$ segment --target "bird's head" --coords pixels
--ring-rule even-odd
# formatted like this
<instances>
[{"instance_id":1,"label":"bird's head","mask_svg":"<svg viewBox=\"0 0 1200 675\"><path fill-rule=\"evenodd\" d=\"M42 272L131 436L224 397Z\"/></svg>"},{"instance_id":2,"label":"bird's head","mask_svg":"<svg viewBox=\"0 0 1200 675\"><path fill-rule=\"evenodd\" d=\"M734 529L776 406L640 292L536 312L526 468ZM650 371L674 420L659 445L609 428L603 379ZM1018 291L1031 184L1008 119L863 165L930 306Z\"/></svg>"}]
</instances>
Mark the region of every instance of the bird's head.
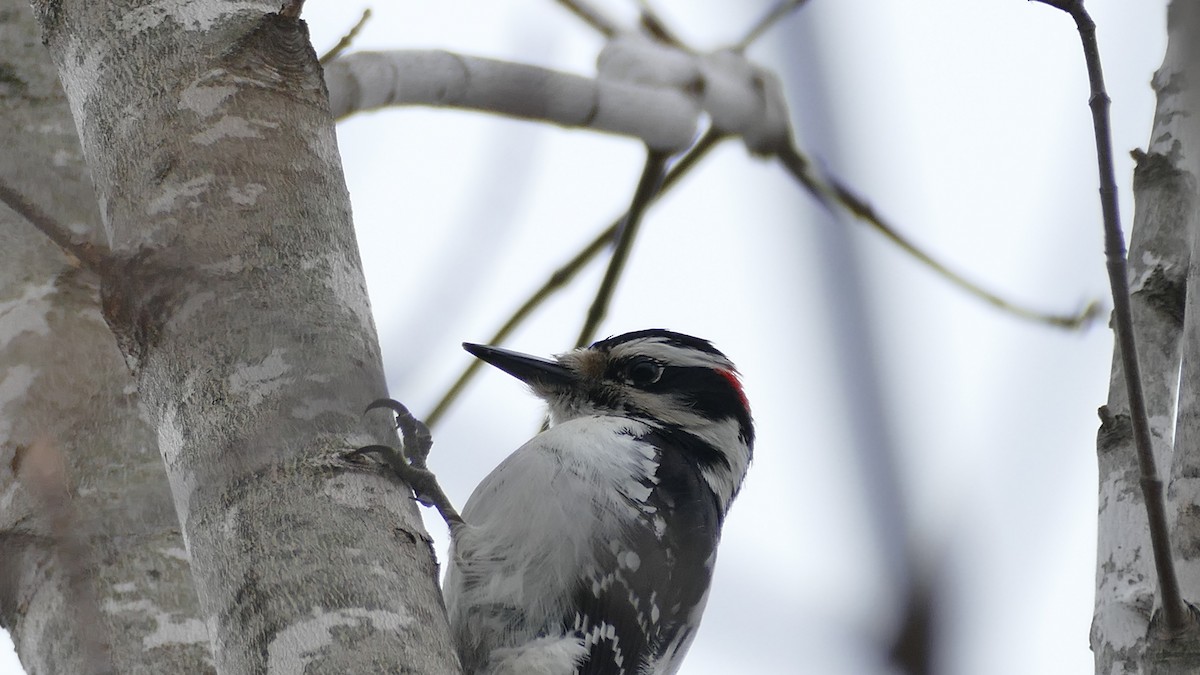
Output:
<instances>
[{"instance_id":1,"label":"bird's head","mask_svg":"<svg viewBox=\"0 0 1200 675\"><path fill-rule=\"evenodd\" d=\"M686 432L725 455L720 462L729 465L734 482L739 484L752 452L754 432L750 409L737 372L732 362L706 340L658 328L618 335L552 358L537 357L497 347L463 343L468 352L524 382L549 405L552 425L589 415L623 416L649 422L669 433Z\"/></svg>"}]
</instances>

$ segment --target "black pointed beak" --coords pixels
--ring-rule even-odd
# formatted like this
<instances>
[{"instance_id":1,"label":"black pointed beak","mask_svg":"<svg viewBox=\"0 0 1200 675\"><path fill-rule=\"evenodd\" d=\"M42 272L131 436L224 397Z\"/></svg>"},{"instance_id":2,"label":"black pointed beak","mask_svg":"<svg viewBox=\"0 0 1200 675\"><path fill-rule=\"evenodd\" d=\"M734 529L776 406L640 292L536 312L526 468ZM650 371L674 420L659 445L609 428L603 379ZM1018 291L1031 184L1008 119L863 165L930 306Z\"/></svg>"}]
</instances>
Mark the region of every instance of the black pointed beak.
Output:
<instances>
[{"instance_id":1,"label":"black pointed beak","mask_svg":"<svg viewBox=\"0 0 1200 675\"><path fill-rule=\"evenodd\" d=\"M568 385L576 379L574 372L552 359L529 355L498 347L463 342L463 348L476 357L502 370L529 385L556 386Z\"/></svg>"}]
</instances>

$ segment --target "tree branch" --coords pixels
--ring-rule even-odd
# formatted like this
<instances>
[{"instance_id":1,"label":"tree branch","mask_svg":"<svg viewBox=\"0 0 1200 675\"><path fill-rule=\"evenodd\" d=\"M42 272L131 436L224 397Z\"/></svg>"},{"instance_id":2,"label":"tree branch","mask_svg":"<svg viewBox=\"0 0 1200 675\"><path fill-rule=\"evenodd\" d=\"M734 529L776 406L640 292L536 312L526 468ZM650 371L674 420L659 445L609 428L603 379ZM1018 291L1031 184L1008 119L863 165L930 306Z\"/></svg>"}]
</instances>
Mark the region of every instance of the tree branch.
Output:
<instances>
[{"instance_id":1,"label":"tree branch","mask_svg":"<svg viewBox=\"0 0 1200 675\"><path fill-rule=\"evenodd\" d=\"M1121 356L1128 394L1131 420L1141 476L1140 482L1145 503L1166 631L1169 636L1180 635L1195 623L1182 597L1172 554L1162 481L1158 474L1152 446L1135 340L1127 272L1125 243L1120 221L1108 110L1110 101L1105 88L1094 22L1080 0L1036 0L1068 13L1075 22L1081 37L1091 93L1089 101L1095 132L1102 209L1105 233L1105 252L1114 305L1114 319L1118 348Z\"/></svg>"},{"instance_id":2,"label":"tree branch","mask_svg":"<svg viewBox=\"0 0 1200 675\"><path fill-rule=\"evenodd\" d=\"M610 243L627 216L623 215L600 233L570 260L554 272L510 317L486 343L499 346L546 300L568 284L578 272ZM667 193L722 139L722 135L710 129L704 136L669 168L655 199ZM425 418L426 425L433 427L447 411L483 365L479 359L471 359L469 364Z\"/></svg>"},{"instance_id":3,"label":"tree branch","mask_svg":"<svg viewBox=\"0 0 1200 675\"><path fill-rule=\"evenodd\" d=\"M559 4L582 20L606 38L610 38L620 31L618 25L613 21L591 6L584 0L556 0Z\"/></svg>"},{"instance_id":4,"label":"tree branch","mask_svg":"<svg viewBox=\"0 0 1200 675\"><path fill-rule=\"evenodd\" d=\"M916 245L875 212L867 202L835 178L815 175L810 162L793 143L778 153L778 157L793 177L826 209L832 210L834 204L839 205L877 231L900 248L943 278L971 295L1012 315L1036 322L1069 329L1076 329L1088 324L1098 315L1100 306L1097 301L1089 302L1083 310L1073 315L1047 313L1021 306L1003 298L956 273Z\"/></svg>"},{"instance_id":5,"label":"tree branch","mask_svg":"<svg viewBox=\"0 0 1200 675\"><path fill-rule=\"evenodd\" d=\"M775 6L754 25L738 43L731 47L736 51L743 51L781 20L807 3L807 0L781 0Z\"/></svg>"},{"instance_id":6,"label":"tree branch","mask_svg":"<svg viewBox=\"0 0 1200 675\"><path fill-rule=\"evenodd\" d=\"M304 0L284 0L278 12L280 16L293 19L299 19L301 15L304 3Z\"/></svg>"},{"instance_id":7,"label":"tree branch","mask_svg":"<svg viewBox=\"0 0 1200 675\"><path fill-rule=\"evenodd\" d=\"M664 181L667 155L649 150L643 171L624 221L617 234L617 240L609 264L576 342L576 348L584 347L592 342L596 330L607 313L617 283L623 273L627 259L645 211L653 201Z\"/></svg>"},{"instance_id":8,"label":"tree branch","mask_svg":"<svg viewBox=\"0 0 1200 675\"><path fill-rule=\"evenodd\" d=\"M422 105L459 108L500 114L522 119L544 121L572 128L584 128L636 137L655 150L674 152L686 148L695 136L698 116L697 103L682 91L604 78L594 79L533 66L439 51L400 51L358 52L335 60L325 68L331 111L336 118L391 105Z\"/></svg>"},{"instance_id":9,"label":"tree branch","mask_svg":"<svg viewBox=\"0 0 1200 675\"><path fill-rule=\"evenodd\" d=\"M0 200L16 213L32 224L65 252L80 261L85 268L97 273L101 273L109 253L108 249L85 242L75 242L67 230L51 216L29 201L18 191L0 180Z\"/></svg>"},{"instance_id":10,"label":"tree branch","mask_svg":"<svg viewBox=\"0 0 1200 675\"><path fill-rule=\"evenodd\" d=\"M663 43L679 49L688 50L687 46L661 18L648 0L634 0L639 8L639 22L644 31L656 40Z\"/></svg>"},{"instance_id":11,"label":"tree branch","mask_svg":"<svg viewBox=\"0 0 1200 675\"><path fill-rule=\"evenodd\" d=\"M354 26L344 35L339 40L332 48L319 58L319 63L323 66L327 65L342 54L352 43L366 23L372 17L372 12L369 7L364 9L360 18Z\"/></svg>"}]
</instances>

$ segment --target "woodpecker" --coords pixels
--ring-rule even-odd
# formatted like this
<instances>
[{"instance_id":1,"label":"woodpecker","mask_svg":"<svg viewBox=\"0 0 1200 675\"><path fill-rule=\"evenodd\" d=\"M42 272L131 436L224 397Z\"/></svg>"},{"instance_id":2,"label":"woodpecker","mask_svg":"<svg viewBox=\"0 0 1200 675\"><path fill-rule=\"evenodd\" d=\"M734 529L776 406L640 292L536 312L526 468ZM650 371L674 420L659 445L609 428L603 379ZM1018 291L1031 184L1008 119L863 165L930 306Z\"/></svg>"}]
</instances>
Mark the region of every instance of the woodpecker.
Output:
<instances>
[{"instance_id":1,"label":"woodpecker","mask_svg":"<svg viewBox=\"0 0 1200 675\"><path fill-rule=\"evenodd\" d=\"M464 342L466 351L522 381L548 404L551 425L505 459L471 494L459 521L451 522L452 541L444 593L452 631L466 673L474 675L663 675L676 672L696 633L705 606L723 520L742 483L752 455L755 429L735 365L706 340L658 328L623 334L550 359Z\"/></svg>"}]
</instances>

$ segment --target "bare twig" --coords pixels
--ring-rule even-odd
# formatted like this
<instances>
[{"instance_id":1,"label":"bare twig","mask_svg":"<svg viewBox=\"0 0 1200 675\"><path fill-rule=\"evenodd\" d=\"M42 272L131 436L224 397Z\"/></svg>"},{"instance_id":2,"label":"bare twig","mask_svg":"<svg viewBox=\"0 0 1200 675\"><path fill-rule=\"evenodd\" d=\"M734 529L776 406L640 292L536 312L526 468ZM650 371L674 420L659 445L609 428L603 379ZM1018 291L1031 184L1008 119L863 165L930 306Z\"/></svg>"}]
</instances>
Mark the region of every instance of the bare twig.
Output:
<instances>
[{"instance_id":1,"label":"bare twig","mask_svg":"<svg viewBox=\"0 0 1200 675\"><path fill-rule=\"evenodd\" d=\"M547 299L563 287L610 243L625 219L623 215L600 233L569 261L552 273L545 283L526 300L486 343L499 346L518 327ZM723 138L717 131L709 130L687 152L671 165L656 198L668 192ZM432 427L438 422L482 366L483 362L472 358L469 364L432 410L425 418L427 424Z\"/></svg>"},{"instance_id":2,"label":"bare twig","mask_svg":"<svg viewBox=\"0 0 1200 675\"><path fill-rule=\"evenodd\" d=\"M577 348L590 344L600 323L606 315L617 283L622 274L645 211L661 188L665 177L665 169L668 156L662 152L648 151L646 161L633 198L624 221L617 234L617 240L609 264L576 342Z\"/></svg>"},{"instance_id":3,"label":"bare twig","mask_svg":"<svg viewBox=\"0 0 1200 675\"><path fill-rule=\"evenodd\" d=\"M619 221L606 228L569 261L552 273L545 283L522 304L486 343L492 345L499 345L518 327L546 300L564 287L593 259L610 243L620 223ZM484 362L478 359L471 359L468 365L425 418L428 426L434 426L447 411L480 369Z\"/></svg>"},{"instance_id":4,"label":"bare twig","mask_svg":"<svg viewBox=\"0 0 1200 675\"><path fill-rule=\"evenodd\" d=\"M687 46L669 27L661 18L648 0L636 0L640 13L640 22L643 28L651 37L660 42L685 51L689 51Z\"/></svg>"},{"instance_id":5,"label":"bare twig","mask_svg":"<svg viewBox=\"0 0 1200 675\"><path fill-rule=\"evenodd\" d=\"M77 259L87 268L94 272L101 272L108 254L107 249L85 242L75 242L65 227L28 200L19 192L0 180L0 200L16 213L32 224L65 252Z\"/></svg>"},{"instance_id":6,"label":"bare twig","mask_svg":"<svg viewBox=\"0 0 1200 675\"><path fill-rule=\"evenodd\" d=\"M731 48L736 51L743 51L759 38L768 30L785 17L795 10L806 4L807 0L781 0L752 27L741 40Z\"/></svg>"},{"instance_id":7,"label":"bare twig","mask_svg":"<svg viewBox=\"0 0 1200 675\"><path fill-rule=\"evenodd\" d=\"M337 57L348 48L369 19L372 15L371 8L365 8L357 23L328 51L319 59L319 63L324 66Z\"/></svg>"},{"instance_id":8,"label":"bare twig","mask_svg":"<svg viewBox=\"0 0 1200 675\"><path fill-rule=\"evenodd\" d=\"M279 11L280 15L288 18L299 19L301 15L304 3L304 0L285 0Z\"/></svg>"},{"instance_id":9,"label":"bare twig","mask_svg":"<svg viewBox=\"0 0 1200 675\"><path fill-rule=\"evenodd\" d=\"M947 280L969 294L1010 314L1036 322L1069 329L1079 328L1089 323L1098 315L1100 304L1095 301L1091 302L1080 312L1070 315L1047 313L1018 305L991 292L951 270L913 243L877 214L868 203L835 178L816 175L811 169L812 165L793 144L778 154L780 160L796 180L825 208L832 210L834 204L838 204L876 230L903 250Z\"/></svg>"},{"instance_id":10,"label":"bare twig","mask_svg":"<svg viewBox=\"0 0 1200 675\"><path fill-rule=\"evenodd\" d=\"M1172 556L1163 485L1157 471L1142 386L1134 332L1127 273L1125 242L1120 222L1108 110L1110 101L1106 92L1094 22L1080 0L1037 0L1067 13L1072 17L1080 34L1090 85L1089 107L1092 113L1097 152L1101 202L1105 233L1105 251L1114 307L1114 322L1128 395L1131 421L1141 477L1140 482L1144 498L1166 632L1170 636L1180 635L1193 625L1193 619L1183 599Z\"/></svg>"},{"instance_id":11,"label":"bare twig","mask_svg":"<svg viewBox=\"0 0 1200 675\"><path fill-rule=\"evenodd\" d=\"M555 0L562 6L577 16L594 29L609 39L620 31L617 24L593 7L585 0Z\"/></svg>"}]
</instances>

